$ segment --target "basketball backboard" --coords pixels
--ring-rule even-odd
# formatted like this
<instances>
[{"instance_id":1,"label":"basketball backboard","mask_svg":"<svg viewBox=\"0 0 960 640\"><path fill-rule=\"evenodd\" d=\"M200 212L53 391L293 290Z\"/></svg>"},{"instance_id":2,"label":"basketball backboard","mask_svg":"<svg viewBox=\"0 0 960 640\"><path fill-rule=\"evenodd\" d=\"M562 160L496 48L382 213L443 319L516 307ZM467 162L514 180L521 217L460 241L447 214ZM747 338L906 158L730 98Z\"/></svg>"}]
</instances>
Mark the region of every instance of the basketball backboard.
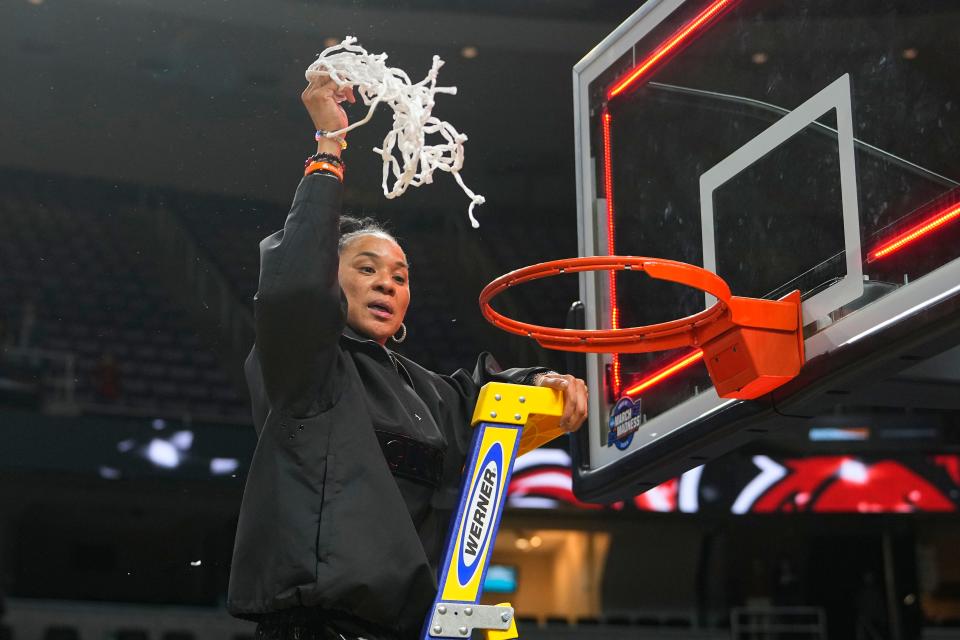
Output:
<instances>
[{"instance_id":1,"label":"basketball backboard","mask_svg":"<svg viewBox=\"0 0 960 640\"><path fill-rule=\"evenodd\" d=\"M960 112L951 71L960 69L955 56L944 48L960 25L960 11L946 3L918 3L896 0L650 0L576 65L573 72L580 255L631 255L673 259L702 266L723 276L735 295L777 298L795 289L801 290L807 367L798 379L759 401L742 402L718 398L696 349L648 354L600 354L587 357L587 377L591 392L590 424L576 442L576 491L585 499L607 499L639 492L791 420L808 420L822 407L844 410L830 392L841 379L850 389L861 383L843 376L870 370L896 376L891 360L960 343L960 335L947 331L955 319L960 266L960 173L951 142L960 130ZM652 324L696 313L711 302L700 292L631 274L584 273L579 277L587 330Z\"/></svg>"}]
</instances>

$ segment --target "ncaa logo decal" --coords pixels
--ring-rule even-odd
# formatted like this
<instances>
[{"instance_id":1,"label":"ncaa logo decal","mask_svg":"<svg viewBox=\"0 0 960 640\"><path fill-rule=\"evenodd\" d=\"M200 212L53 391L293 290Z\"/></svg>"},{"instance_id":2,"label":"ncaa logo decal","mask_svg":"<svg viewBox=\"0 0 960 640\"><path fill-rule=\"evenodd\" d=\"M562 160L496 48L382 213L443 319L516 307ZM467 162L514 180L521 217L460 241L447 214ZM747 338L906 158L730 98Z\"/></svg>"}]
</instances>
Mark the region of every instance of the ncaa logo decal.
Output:
<instances>
[{"instance_id":1,"label":"ncaa logo decal","mask_svg":"<svg viewBox=\"0 0 960 640\"><path fill-rule=\"evenodd\" d=\"M639 429L642 419L640 399L635 402L626 396L617 402L611 413L609 420L606 446L614 446L620 450L625 450L631 444L635 432Z\"/></svg>"},{"instance_id":2,"label":"ncaa logo decal","mask_svg":"<svg viewBox=\"0 0 960 640\"><path fill-rule=\"evenodd\" d=\"M486 553L490 538L490 533L496 521L504 464L503 446L496 441L489 449L479 468L471 493L460 536L457 572L458 581L462 587L468 585L483 564L480 560Z\"/></svg>"}]
</instances>

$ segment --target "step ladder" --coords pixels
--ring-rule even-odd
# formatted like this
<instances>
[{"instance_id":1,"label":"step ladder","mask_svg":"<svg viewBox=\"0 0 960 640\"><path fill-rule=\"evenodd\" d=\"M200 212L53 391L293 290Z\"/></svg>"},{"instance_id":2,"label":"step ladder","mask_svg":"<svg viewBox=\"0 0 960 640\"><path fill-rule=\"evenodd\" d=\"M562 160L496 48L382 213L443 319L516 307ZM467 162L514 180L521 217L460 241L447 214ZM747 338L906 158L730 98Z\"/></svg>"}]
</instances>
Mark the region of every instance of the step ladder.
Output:
<instances>
[{"instance_id":1,"label":"step ladder","mask_svg":"<svg viewBox=\"0 0 960 640\"><path fill-rule=\"evenodd\" d=\"M448 638L469 638L474 630L482 630L486 640L506 640L519 637L511 604L480 605L484 582L507 497L507 490L516 458L563 434L559 424L563 409L562 392L547 388L491 382L481 389L471 423L474 428L470 450L464 471L457 511L451 522L442 562L437 596L427 616L421 640L436 640Z\"/></svg>"}]
</instances>

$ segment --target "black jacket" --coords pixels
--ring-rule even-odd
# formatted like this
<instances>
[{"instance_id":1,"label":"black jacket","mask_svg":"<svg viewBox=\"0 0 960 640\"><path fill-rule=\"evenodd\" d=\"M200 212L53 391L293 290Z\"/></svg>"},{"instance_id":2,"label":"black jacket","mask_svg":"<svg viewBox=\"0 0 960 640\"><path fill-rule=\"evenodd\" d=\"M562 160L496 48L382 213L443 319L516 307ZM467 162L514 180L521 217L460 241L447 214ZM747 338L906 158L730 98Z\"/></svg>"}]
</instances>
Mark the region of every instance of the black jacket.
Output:
<instances>
[{"instance_id":1,"label":"black jacket","mask_svg":"<svg viewBox=\"0 0 960 640\"><path fill-rule=\"evenodd\" d=\"M318 611L341 628L372 639L416 638L436 591L436 570L471 436L469 421L480 385L493 380L524 383L543 368L501 371L487 354L482 355L472 376L462 369L451 376L437 375L346 328L346 303L338 283L338 233L342 185L335 179L315 174L302 180L283 229L261 241L260 281L255 301L256 341L245 367L259 439L248 475L240 513L229 584L228 611L241 618L260 619L266 614L301 608ZM384 433L414 441L439 454L435 483L392 473L381 448Z\"/></svg>"}]
</instances>

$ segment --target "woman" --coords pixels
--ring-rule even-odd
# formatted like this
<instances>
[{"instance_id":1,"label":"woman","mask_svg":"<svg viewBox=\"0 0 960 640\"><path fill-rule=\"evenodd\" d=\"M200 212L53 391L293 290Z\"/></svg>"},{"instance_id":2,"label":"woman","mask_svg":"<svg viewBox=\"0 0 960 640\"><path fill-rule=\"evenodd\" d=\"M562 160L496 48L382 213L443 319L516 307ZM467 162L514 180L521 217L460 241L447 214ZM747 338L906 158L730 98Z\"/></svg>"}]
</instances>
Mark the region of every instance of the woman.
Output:
<instances>
[{"instance_id":1,"label":"woman","mask_svg":"<svg viewBox=\"0 0 960 640\"><path fill-rule=\"evenodd\" d=\"M405 335L403 322L410 300L407 260L398 242L380 228L340 217L342 167L340 142L318 135L318 154L308 160L308 172L298 189L283 230L262 240L260 280L255 302L256 343L245 366L259 440L252 460L239 519L228 594L228 609L233 615L258 621L257 638L404 640L417 637L436 591L436 573L471 434L469 421L479 388L489 381L537 384L563 390L567 402L562 424L572 431L585 419L587 395L583 381L539 368L500 371L488 354L482 355L472 376L462 369L451 376L436 375L388 349L388 340ZM311 82L301 97L317 129L332 132L348 124L340 101L354 101L353 93L324 78Z\"/></svg>"}]
</instances>

